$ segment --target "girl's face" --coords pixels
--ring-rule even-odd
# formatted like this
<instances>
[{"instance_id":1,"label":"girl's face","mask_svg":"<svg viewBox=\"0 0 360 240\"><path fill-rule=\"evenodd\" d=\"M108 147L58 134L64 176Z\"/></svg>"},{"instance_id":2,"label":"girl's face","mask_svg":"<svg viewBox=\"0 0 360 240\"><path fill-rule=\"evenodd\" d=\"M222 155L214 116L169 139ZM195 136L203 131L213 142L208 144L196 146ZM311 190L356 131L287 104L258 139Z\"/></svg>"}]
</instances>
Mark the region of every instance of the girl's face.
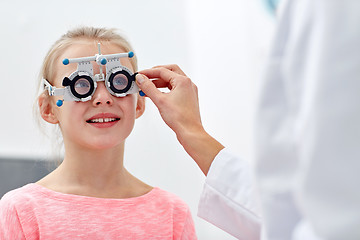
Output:
<instances>
[{"instance_id":1,"label":"girl's face","mask_svg":"<svg viewBox=\"0 0 360 240\"><path fill-rule=\"evenodd\" d=\"M144 108L144 98L140 97L136 94L131 94L124 97L116 97L110 94L102 81L97 83L97 88L91 100L84 102L67 101L60 107L56 107L55 103L58 98L51 96L51 105L54 121L59 123L63 136L65 147L68 145L86 148L97 149L105 149L118 146L124 142L131 132L133 128L135 119L143 114ZM66 66L62 64L62 59L67 58L77 58L81 57L94 56L98 51L96 42L92 40L78 40L65 50L57 61L55 68L54 81L53 85L57 87L62 87L62 82L63 78L68 76L77 69L77 63L72 63ZM126 52L120 47L111 43L101 43L101 52L103 55ZM133 71L134 70L128 58L121 58L121 64ZM94 73L98 75L100 66L92 61ZM106 73L105 66L102 66L104 75Z\"/></svg>"}]
</instances>

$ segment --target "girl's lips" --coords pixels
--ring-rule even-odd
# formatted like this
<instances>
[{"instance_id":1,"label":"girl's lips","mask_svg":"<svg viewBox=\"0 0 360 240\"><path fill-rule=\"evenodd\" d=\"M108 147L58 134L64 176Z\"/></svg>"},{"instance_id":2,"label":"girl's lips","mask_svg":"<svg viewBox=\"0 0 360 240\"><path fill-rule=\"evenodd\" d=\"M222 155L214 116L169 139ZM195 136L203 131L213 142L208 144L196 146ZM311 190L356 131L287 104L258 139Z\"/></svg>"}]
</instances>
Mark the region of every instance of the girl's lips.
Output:
<instances>
[{"instance_id":1,"label":"girl's lips","mask_svg":"<svg viewBox=\"0 0 360 240\"><path fill-rule=\"evenodd\" d=\"M120 119L121 118L117 115L110 113L99 113L86 120L86 122L95 127L100 128L106 128L114 126Z\"/></svg>"},{"instance_id":2,"label":"girl's lips","mask_svg":"<svg viewBox=\"0 0 360 240\"><path fill-rule=\"evenodd\" d=\"M95 123L91 122L89 124L92 126L99 128L108 128L113 126L120 120L116 120L111 122Z\"/></svg>"},{"instance_id":3,"label":"girl's lips","mask_svg":"<svg viewBox=\"0 0 360 240\"><path fill-rule=\"evenodd\" d=\"M112 118L116 118L120 119L120 116L117 115L112 113L97 113L99 114L94 115L88 119L86 121L88 122L95 119L101 119Z\"/></svg>"}]
</instances>

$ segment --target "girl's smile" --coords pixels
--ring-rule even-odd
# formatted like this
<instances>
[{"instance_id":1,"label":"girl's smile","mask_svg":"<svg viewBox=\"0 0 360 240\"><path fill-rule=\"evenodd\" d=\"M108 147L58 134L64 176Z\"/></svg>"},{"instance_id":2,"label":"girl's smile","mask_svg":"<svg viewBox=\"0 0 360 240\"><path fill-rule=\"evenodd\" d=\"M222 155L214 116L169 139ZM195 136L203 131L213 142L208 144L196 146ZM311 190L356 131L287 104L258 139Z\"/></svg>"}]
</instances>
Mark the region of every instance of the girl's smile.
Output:
<instances>
[{"instance_id":1,"label":"girl's smile","mask_svg":"<svg viewBox=\"0 0 360 240\"><path fill-rule=\"evenodd\" d=\"M99 128L108 128L113 126L119 122L120 118L117 114L107 113L99 113L86 120L86 122L92 126Z\"/></svg>"}]
</instances>

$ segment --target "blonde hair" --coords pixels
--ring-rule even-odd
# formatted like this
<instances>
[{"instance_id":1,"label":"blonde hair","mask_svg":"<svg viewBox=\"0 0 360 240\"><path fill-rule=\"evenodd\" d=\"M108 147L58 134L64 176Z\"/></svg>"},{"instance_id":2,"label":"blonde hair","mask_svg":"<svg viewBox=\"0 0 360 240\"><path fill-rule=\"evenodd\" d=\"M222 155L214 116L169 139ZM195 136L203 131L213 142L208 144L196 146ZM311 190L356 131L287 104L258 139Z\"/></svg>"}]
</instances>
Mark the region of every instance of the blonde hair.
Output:
<instances>
[{"instance_id":1,"label":"blonde hair","mask_svg":"<svg viewBox=\"0 0 360 240\"><path fill-rule=\"evenodd\" d=\"M56 76L56 64L62 53L76 41L81 40L93 40L97 42L108 42L117 45L125 50L125 52L134 51L130 43L113 28L101 28L82 26L70 30L59 38L51 47L45 57L40 72L38 80L38 90L37 97L33 109L36 121L42 131L43 130L42 125L43 122L39 113L38 98L41 94L45 93L47 97L49 97L48 93L44 92L42 79L46 79L50 84L54 85L54 76ZM55 158L61 158L60 149L64 146L58 126L51 135L52 141L56 147L53 150L55 154ZM135 72L138 70L136 54L129 60Z\"/></svg>"},{"instance_id":2,"label":"blonde hair","mask_svg":"<svg viewBox=\"0 0 360 240\"><path fill-rule=\"evenodd\" d=\"M77 40L87 39L102 42L109 42L119 46L123 48L127 52L134 51L129 42L122 36L116 32L116 29L112 28L109 29L105 28L85 27L80 27L70 30L54 43L48 52L44 60L43 64L41 68L39 80L39 85L41 85L41 79L47 79L51 83L53 83L53 78L55 74L55 62L58 61L61 54L64 51L70 46ZM137 59L135 55L130 61L135 72L137 71Z\"/></svg>"}]
</instances>

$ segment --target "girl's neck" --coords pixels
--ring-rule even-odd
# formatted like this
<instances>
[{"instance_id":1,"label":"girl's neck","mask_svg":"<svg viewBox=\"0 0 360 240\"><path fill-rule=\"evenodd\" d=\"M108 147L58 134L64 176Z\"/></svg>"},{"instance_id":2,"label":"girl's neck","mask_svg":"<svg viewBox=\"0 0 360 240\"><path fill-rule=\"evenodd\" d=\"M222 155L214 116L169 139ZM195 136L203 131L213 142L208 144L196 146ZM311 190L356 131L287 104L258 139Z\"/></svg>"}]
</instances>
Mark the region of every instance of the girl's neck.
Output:
<instances>
[{"instance_id":1,"label":"girl's neck","mask_svg":"<svg viewBox=\"0 0 360 240\"><path fill-rule=\"evenodd\" d=\"M64 170L64 174L68 173L70 175L77 176L76 179L72 179L72 182L78 180L83 183L88 182L103 182L112 181L116 179L123 181L123 178L127 176L125 173L126 171L123 165L124 148L124 144L111 148L107 149L94 149L84 148L77 146L73 147L69 146L66 146L66 151L65 156L63 162L60 167Z\"/></svg>"},{"instance_id":2,"label":"girl's neck","mask_svg":"<svg viewBox=\"0 0 360 240\"><path fill-rule=\"evenodd\" d=\"M46 177L37 183L56 191L65 193L97 197L112 198L123 198L139 196L151 190L151 187L142 182L133 176L124 168L123 164L124 144L110 149L90 149L82 148L78 146L74 147L65 146L66 152L63 163L58 168Z\"/></svg>"}]
</instances>

